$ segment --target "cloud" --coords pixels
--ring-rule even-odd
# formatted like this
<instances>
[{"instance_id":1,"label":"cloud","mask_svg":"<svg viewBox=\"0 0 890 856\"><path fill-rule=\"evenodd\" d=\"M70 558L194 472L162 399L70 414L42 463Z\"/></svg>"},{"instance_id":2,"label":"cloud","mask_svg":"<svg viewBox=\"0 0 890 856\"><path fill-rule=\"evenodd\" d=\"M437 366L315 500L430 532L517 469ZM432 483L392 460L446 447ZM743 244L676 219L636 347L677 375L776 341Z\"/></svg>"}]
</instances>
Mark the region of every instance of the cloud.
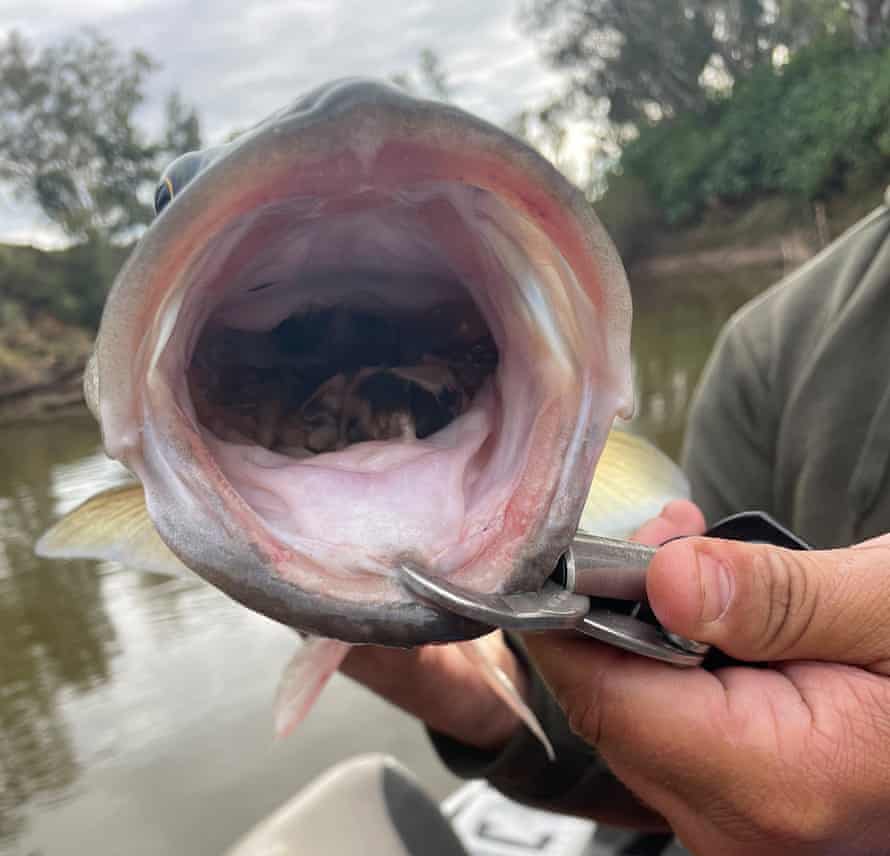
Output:
<instances>
[{"instance_id":1,"label":"cloud","mask_svg":"<svg viewBox=\"0 0 890 856\"><path fill-rule=\"evenodd\" d=\"M148 125L159 121L164 95L174 88L199 109L208 142L221 141L231 130L248 127L308 89L328 79L350 75L387 76L416 69L420 52L427 47L436 50L454 88L454 98L460 106L500 124L525 108L541 103L556 90L558 79L541 61L531 40L518 29L516 0L378 0L374 3L351 0L256 0L246 3L235 0L97 0L30 2L0 0L5 30L18 29L39 43L49 43L83 27L93 27L112 39L122 49L142 49L157 59L163 67L150 81L150 105L140 118ZM9 211L0 210L0 241L23 231L28 212L22 208L18 223Z\"/></svg>"}]
</instances>

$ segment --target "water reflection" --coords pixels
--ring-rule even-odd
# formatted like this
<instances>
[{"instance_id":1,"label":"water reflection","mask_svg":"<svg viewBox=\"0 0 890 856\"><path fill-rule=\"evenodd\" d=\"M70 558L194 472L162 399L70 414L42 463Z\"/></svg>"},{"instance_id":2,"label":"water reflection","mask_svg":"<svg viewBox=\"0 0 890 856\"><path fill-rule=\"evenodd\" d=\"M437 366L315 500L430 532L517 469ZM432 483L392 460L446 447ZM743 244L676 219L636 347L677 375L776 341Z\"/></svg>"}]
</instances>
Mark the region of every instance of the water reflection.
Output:
<instances>
[{"instance_id":1,"label":"water reflection","mask_svg":"<svg viewBox=\"0 0 890 856\"><path fill-rule=\"evenodd\" d=\"M718 277L713 272L673 279L661 278L657 281L633 280L634 297L633 358L636 396L635 427L676 459L680 451L689 403L718 331L740 306L778 278L781 272L773 267L724 273Z\"/></svg>"},{"instance_id":2,"label":"water reflection","mask_svg":"<svg viewBox=\"0 0 890 856\"><path fill-rule=\"evenodd\" d=\"M79 852L101 854L218 853L310 779L340 759L365 751L387 751L411 766L438 797L450 791L455 783L433 756L420 727L345 679L335 681L300 731L284 744L273 739L271 708L277 681L296 644L293 633L241 608L195 577L169 578L109 563L43 561L33 556L33 543L55 518L97 491L122 481L123 471L99 453L96 427L87 416L54 424L0 429L0 854L7 856L49 856Z\"/></svg>"},{"instance_id":3,"label":"water reflection","mask_svg":"<svg viewBox=\"0 0 890 856\"><path fill-rule=\"evenodd\" d=\"M14 834L21 826L20 808L35 796L49 794L72 783L78 770L65 722L58 714L57 696L65 690L82 694L107 680L115 636L103 602L97 570L90 562L74 562L64 565L40 560L33 555L33 544L57 509L53 487L66 482L57 478L57 468L89 457L96 449L95 429L85 420L72 420L63 432L52 426L33 427L27 431L0 431L0 685L0 841Z\"/></svg>"},{"instance_id":4,"label":"water reflection","mask_svg":"<svg viewBox=\"0 0 890 856\"><path fill-rule=\"evenodd\" d=\"M33 555L33 544L51 521L96 491L120 481L123 472L100 455L95 425L85 416L56 424L0 430L0 853L53 856L74 851L99 854L216 853L323 768L358 751L386 751L404 759L439 796L454 785L431 754L420 727L344 680L336 681L297 735L282 745L272 740L270 706L280 670L293 651L293 635L236 605L196 579L171 579L106 563L42 561ZM718 329L744 299L773 278L769 271L727 288L687 279L682 285L635 283L634 361L638 393L636 425L671 454L679 448L688 401Z\"/></svg>"}]
</instances>

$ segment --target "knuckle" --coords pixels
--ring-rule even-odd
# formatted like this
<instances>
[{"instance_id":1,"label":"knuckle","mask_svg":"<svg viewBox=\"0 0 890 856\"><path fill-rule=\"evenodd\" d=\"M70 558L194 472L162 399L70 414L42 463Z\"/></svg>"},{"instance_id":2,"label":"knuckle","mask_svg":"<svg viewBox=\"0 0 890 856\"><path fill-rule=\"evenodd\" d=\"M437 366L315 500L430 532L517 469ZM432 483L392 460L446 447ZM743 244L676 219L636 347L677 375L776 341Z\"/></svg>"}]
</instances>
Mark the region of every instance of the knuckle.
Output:
<instances>
[{"instance_id":1,"label":"knuckle","mask_svg":"<svg viewBox=\"0 0 890 856\"><path fill-rule=\"evenodd\" d=\"M781 657L794 652L811 633L818 606L818 589L814 577L814 569L808 556L791 550L764 549L757 557L754 564L755 580L764 595L766 608L761 611L760 643L766 656Z\"/></svg>"}]
</instances>

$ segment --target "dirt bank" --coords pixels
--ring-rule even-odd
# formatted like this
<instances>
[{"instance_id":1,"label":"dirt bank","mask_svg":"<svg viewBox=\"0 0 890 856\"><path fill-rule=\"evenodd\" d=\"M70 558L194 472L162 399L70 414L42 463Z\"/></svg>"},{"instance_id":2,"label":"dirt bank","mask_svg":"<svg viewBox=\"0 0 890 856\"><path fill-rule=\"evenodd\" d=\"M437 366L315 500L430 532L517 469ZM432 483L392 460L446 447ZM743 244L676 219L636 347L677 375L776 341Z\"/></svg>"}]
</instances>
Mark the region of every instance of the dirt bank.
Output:
<instances>
[{"instance_id":1,"label":"dirt bank","mask_svg":"<svg viewBox=\"0 0 890 856\"><path fill-rule=\"evenodd\" d=\"M637 275L648 278L671 277L684 274L700 274L712 271L738 270L750 267L774 267L786 272L794 270L814 255L818 247L803 232L794 232L784 236L750 245L730 245L709 249L704 249L673 254L663 254L641 259L628 269L632 279Z\"/></svg>"},{"instance_id":2,"label":"dirt bank","mask_svg":"<svg viewBox=\"0 0 890 856\"><path fill-rule=\"evenodd\" d=\"M21 305L8 301L0 303L0 424L51 417L64 409L82 406L82 372L91 349L92 341L89 332L79 327L66 324L45 313L30 313Z\"/></svg>"}]
</instances>

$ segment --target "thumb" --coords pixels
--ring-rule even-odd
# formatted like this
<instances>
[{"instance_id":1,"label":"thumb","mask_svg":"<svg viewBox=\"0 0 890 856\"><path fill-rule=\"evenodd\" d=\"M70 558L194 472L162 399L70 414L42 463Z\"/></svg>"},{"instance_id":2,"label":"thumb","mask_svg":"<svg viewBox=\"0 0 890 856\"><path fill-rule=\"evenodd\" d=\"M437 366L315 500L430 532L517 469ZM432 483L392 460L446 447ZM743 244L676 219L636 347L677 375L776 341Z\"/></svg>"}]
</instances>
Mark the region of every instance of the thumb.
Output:
<instances>
[{"instance_id":1,"label":"thumb","mask_svg":"<svg viewBox=\"0 0 890 856\"><path fill-rule=\"evenodd\" d=\"M709 643L739 660L756 661L811 659L858 665L890 675L890 625L885 614L890 597L890 541L876 541L850 548L827 551L794 551L771 546L713 539L691 538L667 544L656 553L647 576L647 589L652 609L667 629L691 639Z\"/></svg>"}]
</instances>

